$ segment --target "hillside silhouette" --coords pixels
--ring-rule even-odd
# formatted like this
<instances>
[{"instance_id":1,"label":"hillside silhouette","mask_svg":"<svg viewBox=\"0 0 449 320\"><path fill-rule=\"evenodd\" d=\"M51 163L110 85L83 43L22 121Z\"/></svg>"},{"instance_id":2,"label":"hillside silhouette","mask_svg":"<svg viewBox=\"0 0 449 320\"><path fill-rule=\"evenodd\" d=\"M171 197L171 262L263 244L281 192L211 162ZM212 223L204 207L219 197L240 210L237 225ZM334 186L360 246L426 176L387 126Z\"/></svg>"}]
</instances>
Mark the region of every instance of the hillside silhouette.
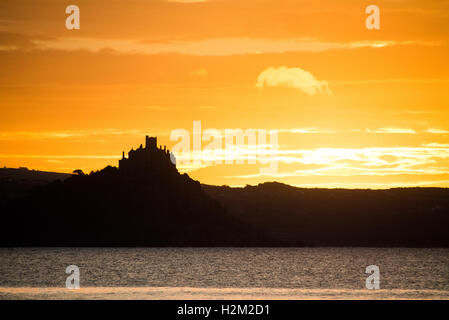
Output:
<instances>
[{"instance_id":1,"label":"hillside silhouette","mask_svg":"<svg viewBox=\"0 0 449 320\"><path fill-rule=\"evenodd\" d=\"M63 180L72 176L69 174L63 173L49 172L34 170L30 170L24 167L18 168L8 168L0 168L0 206L9 200L22 197L26 195L35 187L44 185L56 180Z\"/></svg>"},{"instance_id":2,"label":"hillside silhouette","mask_svg":"<svg viewBox=\"0 0 449 320\"><path fill-rule=\"evenodd\" d=\"M274 182L239 188L204 185L177 171L174 156L164 147L158 147L156 137L146 137L145 146L130 150L127 157L123 154L118 167L109 166L99 171L84 174L81 170L77 170L71 175L20 169L0 169L0 197L1 225L0 246L376 246L449 247L449 188L400 188L384 190L316 189L299 188Z\"/></svg>"},{"instance_id":3,"label":"hillside silhouette","mask_svg":"<svg viewBox=\"0 0 449 320\"><path fill-rule=\"evenodd\" d=\"M268 235L271 239L292 245L299 244L307 246L368 246L449 247L449 188L398 188L383 190L343 189L317 189L299 188L274 182L241 188L232 188L224 186L202 186L206 193L228 208L230 214Z\"/></svg>"},{"instance_id":4,"label":"hillside silhouette","mask_svg":"<svg viewBox=\"0 0 449 320\"><path fill-rule=\"evenodd\" d=\"M25 197L16 197L3 201L1 242L1 246L233 246L261 245L268 240L259 233L230 216L220 204L205 194L199 182L193 180L186 174L179 174L173 161L174 157L164 148L158 148L156 138L146 137L146 146L129 152L129 158L123 156L119 163L119 168L109 166L99 171L86 175L79 170L72 176L63 181L59 180L33 188Z\"/></svg>"}]
</instances>

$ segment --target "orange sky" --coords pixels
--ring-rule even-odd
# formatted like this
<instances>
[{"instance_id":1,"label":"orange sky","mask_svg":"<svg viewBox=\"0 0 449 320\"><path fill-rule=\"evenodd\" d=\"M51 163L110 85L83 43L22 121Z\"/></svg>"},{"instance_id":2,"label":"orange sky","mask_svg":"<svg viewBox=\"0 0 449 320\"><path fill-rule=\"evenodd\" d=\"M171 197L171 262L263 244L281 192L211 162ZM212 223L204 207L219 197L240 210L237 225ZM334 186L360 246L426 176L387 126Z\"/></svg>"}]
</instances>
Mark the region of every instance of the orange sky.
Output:
<instances>
[{"instance_id":1,"label":"orange sky","mask_svg":"<svg viewBox=\"0 0 449 320\"><path fill-rule=\"evenodd\" d=\"M260 174L260 164L180 165L180 169L204 183L238 185L275 181L309 187L384 188L402 186L449 186L449 67L448 60L449 1L374 1L227 0L189 1L135 0L131 1L94 0L2 0L0 4L0 166L69 172L79 168L87 171L100 169L108 164L115 165L122 152L143 143L145 134L157 135L161 144L171 147L177 143L168 139L172 130L182 128L192 132L193 121L201 121L202 129L278 129L279 150L273 155L278 161L277 173ZM365 26L365 7L370 4L379 5L381 30L368 30ZM65 7L71 4L80 6L81 30L67 30Z\"/></svg>"}]
</instances>

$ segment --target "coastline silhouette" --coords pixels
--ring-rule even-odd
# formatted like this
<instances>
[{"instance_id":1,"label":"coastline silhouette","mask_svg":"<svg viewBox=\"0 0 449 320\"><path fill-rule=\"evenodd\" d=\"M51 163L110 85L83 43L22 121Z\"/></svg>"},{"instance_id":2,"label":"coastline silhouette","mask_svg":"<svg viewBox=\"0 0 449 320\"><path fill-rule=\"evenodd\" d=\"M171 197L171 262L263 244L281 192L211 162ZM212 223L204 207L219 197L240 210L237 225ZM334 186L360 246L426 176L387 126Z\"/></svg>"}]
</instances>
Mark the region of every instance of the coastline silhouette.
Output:
<instances>
[{"instance_id":1,"label":"coastline silhouette","mask_svg":"<svg viewBox=\"0 0 449 320\"><path fill-rule=\"evenodd\" d=\"M311 189L293 187L279 183L266 183L242 188L202 185L185 174L180 174L173 163L174 157L165 147L157 147L157 137L146 137L145 146L130 150L126 158L124 151L117 167L108 166L101 170L85 174L80 170L74 170L73 175L32 171L24 169L0 169L0 207L2 214L2 230L0 238L0 246L254 246L382 246L449 247L449 188L401 188L385 190Z\"/></svg>"},{"instance_id":2,"label":"coastline silhouette","mask_svg":"<svg viewBox=\"0 0 449 320\"><path fill-rule=\"evenodd\" d=\"M157 138L147 136L145 148L141 145L137 150L131 149L126 159L124 154L119 162L119 168L108 166L99 171L86 174L77 169L72 176L62 181L58 180L33 188L24 196L2 200L3 228L0 242L1 246L206 246L259 245L269 240L260 233L229 215L225 209L215 200L205 194L199 182L191 179L187 174L180 174L171 160L170 151L157 147Z\"/></svg>"}]
</instances>

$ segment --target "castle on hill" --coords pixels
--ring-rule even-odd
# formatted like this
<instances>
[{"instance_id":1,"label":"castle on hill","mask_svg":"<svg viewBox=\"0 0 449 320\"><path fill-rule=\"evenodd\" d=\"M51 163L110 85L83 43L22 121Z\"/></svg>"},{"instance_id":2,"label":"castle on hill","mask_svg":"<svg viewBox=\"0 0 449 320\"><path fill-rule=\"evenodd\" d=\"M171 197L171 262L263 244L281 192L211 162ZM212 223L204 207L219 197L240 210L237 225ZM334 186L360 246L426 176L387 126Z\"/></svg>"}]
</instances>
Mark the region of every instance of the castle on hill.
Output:
<instances>
[{"instance_id":1,"label":"castle on hill","mask_svg":"<svg viewBox=\"0 0 449 320\"><path fill-rule=\"evenodd\" d=\"M147 172L155 173L162 172L176 171L176 161L174 155L164 146L157 147L157 137L153 137L145 136L145 148L141 145L137 150L131 149L128 153L128 158L125 157L125 152L122 153L122 159L119 160L119 170L128 174L139 174Z\"/></svg>"}]
</instances>

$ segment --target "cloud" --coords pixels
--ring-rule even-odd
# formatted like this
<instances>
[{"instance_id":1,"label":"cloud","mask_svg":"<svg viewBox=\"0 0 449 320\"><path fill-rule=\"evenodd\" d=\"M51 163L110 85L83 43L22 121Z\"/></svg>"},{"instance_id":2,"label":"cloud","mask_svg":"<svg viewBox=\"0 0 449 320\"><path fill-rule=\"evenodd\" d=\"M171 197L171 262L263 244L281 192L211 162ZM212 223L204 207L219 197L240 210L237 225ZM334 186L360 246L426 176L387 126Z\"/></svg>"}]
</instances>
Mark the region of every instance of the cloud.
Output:
<instances>
[{"instance_id":1,"label":"cloud","mask_svg":"<svg viewBox=\"0 0 449 320\"><path fill-rule=\"evenodd\" d=\"M273 53L298 52L321 52L334 49L339 50L369 48L383 48L389 46L399 45L395 42L375 41L367 41L362 43L356 42L333 42L295 38L281 39L256 39L247 37L213 38L207 38L196 40L158 38L136 38L126 39L90 37L34 37L23 39L14 39L18 37L24 37L21 35L14 35L15 38L7 41L15 40L13 41L27 42L29 46L33 46L37 49L51 49L72 51L79 50L85 50L96 52L106 49L110 49L122 53L156 54L167 53L175 53L191 55L208 56L218 56ZM3 50L9 50L21 48L16 46L8 49L6 46Z\"/></svg>"},{"instance_id":2,"label":"cloud","mask_svg":"<svg viewBox=\"0 0 449 320\"><path fill-rule=\"evenodd\" d=\"M38 48L38 41L55 41L55 39L53 38L41 36L20 34L16 33L0 31L0 50L16 50L20 49L25 50L29 50Z\"/></svg>"},{"instance_id":3,"label":"cloud","mask_svg":"<svg viewBox=\"0 0 449 320\"><path fill-rule=\"evenodd\" d=\"M190 76L194 78L199 78L205 80L207 80L208 76L208 74L207 70L203 69L199 69L201 70L197 70L190 72Z\"/></svg>"},{"instance_id":4,"label":"cloud","mask_svg":"<svg viewBox=\"0 0 449 320\"><path fill-rule=\"evenodd\" d=\"M305 127L303 128L281 129L277 130L280 132L290 133L307 134L333 134L337 133L337 131L326 128L309 127Z\"/></svg>"},{"instance_id":5,"label":"cloud","mask_svg":"<svg viewBox=\"0 0 449 320\"><path fill-rule=\"evenodd\" d=\"M148 110L170 110L174 108L167 106L152 105L148 105L150 106L142 106L136 107L137 109Z\"/></svg>"},{"instance_id":6,"label":"cloud","mask_svg":"<svg viewBox=\"0 0 449 320\"><path fill-rule=\"evenodd\" d=\"M447 130L432 128L428 128L426 132L428 133L437 134L449 134L449 131Z\"/></svg>"},{"instance_id":7,"label":"cloud","mask_svg":"<svg viewBox=\"0 0 449 320\"><path fill-rule=\"evenodd\" d=\"M109 128L107 129L81 130L63 131L50 131L30 132L26 131L16 132L0 132L0 141L9 141L25 139L38 139L36 140L45 139L62 139L71 138L88 137L104 135L106 136L121 135L136 135L140 136L146 132L138 130L122 130Z\"/></svg>"},{"instance_id":8,"label":"cloud","mask_svg":"<svg viewBox=\"0 0 449 320\"><path fill-rule=\"evenodd\" d=\"M311 73L300 68L290 68L283 66L278 68L270 67L260 73L257 80L256 86L260 91L265 87L285 87L298 89L310 95L314 95L317 93L323 93L330 94L331 92L328 87L327 82L317 80Z\"/></svg>"},{"instance_id":9,"label":"cloud","mask_svg":"<svg viewBox=\"0 0 449 320\"><path fill-rule=\"evenodd\" d=\"M374 130L366 129L366 132L371 133L377 133L396 134L415 134L417 133L415 130L407 128L386 127L383 127Z\"/></svg>"},{"instance_id":10,"label":"cloud","mask_svg":"<svg viewBox=\"0 0 449 320\"><path fill-rule=\"evenodd\" d=\"M73 154L68 155L52 154L47 155L45 154L0 154L0 159L56 159L119 159L122 157L119 155L85 155Z\"/></svg>"},{"instance_id":11,"label":"cloud","mask_svg":"<svg viewBox=\"0 0 449 320\"><path fill-rule=\"evenodd\" d=\"M305 149L268 149L266 155L271 162L275 160L281 163L307 165L319 165L315 168L308 168L285 172L279 172L267 174L259 174L234 177L232 178L254 178L262 176L271 176L280 178L293 177L323 176L332 177L369 176L430 175L434 176L439 175L447 175L449 168L449 149L441 146L443 145L434 143L418 147L391 147L381 148L377 147L359 148L327 148Z\"/></svg>"},{"instance_id":12,"label":"cloud","mask_svg":"<svg viewBox=\"0 0 449 320\"><path fill-rule=\"evenodd\" d=\"M353 85L351 84L360 85L385 84L433 84L448 83L449 79L445 78L437 78L433 79L393 79L371 80L335 80L328 82L332 84L343 85ZM438 113L438 111L428 110L406 110L402 111L394 111L390 113L397 114L433 114Z\"/></svg>"},{"instance_id":13,"label":"cloud","mask_svg":"<svg viewBox=\"0 0 449 320\"><path fill-rule=\"evenodd\" d=\"M432 142L432 143L423 144L423 147L427 147L440 148L449 148L449 144L443 144L445 143L441 144L443 143Z\"/></svg>"}]
</instances>

